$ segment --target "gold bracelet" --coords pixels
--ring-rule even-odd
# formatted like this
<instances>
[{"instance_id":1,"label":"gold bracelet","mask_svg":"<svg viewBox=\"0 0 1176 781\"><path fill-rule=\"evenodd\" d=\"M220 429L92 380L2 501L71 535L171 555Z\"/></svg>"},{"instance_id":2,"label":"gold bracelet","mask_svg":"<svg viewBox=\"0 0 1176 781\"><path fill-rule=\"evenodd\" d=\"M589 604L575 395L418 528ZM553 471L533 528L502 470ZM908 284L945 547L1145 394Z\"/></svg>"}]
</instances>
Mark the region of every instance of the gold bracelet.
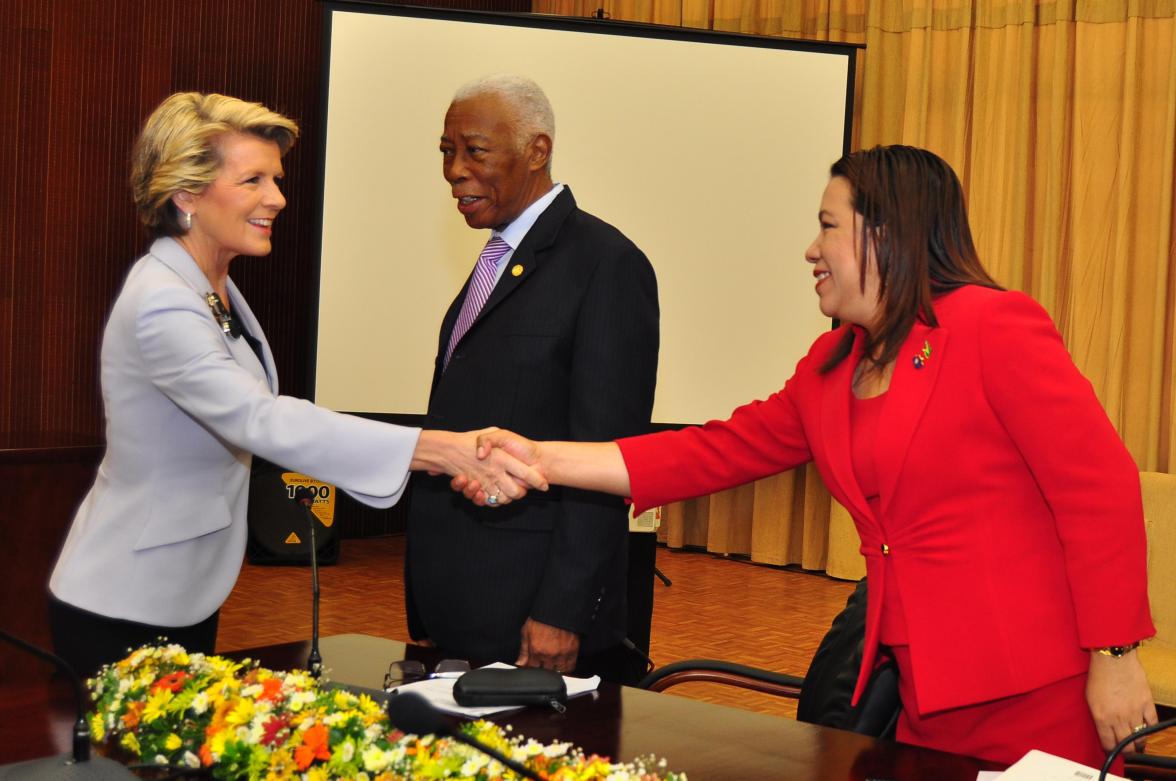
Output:
<instances>
[{"instance_id":1,"label":"gold bracelet","mask_svg":"<svg viewBox=\"0 0 1176 781\"><path fill-rule=\"evenodd\" d=\"M1091 649L1095 652L1099 654L1116 658L1120 658L1140 646L1140 642L1136 641L1127 645L1119 646L1110 646Z\"/></svg>"}]
</instances>

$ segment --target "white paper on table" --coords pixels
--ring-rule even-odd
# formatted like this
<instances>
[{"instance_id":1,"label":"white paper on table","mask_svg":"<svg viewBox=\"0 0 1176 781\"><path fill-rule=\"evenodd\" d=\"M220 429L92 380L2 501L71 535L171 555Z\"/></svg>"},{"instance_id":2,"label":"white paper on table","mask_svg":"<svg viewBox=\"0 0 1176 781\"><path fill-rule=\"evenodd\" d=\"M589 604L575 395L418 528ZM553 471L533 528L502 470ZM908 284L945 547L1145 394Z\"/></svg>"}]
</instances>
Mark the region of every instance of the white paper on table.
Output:
<instances>
[{"instance_id":1,"label":"white paper on table","mask_svg":"<svg viewBox=\"0 0 1176 781\"><path fill-rule=\"evenodd\" d=\"M1039 750L1032 750L1002 773L988 775L989 771L981 771L978 775L978 781L988 781L993 778L1002 781L1096 781L1100 771L1070 760L1058 757ZM1106 778L1112 781L1127 781L1121 777L1108 773Z\"/></svg>"},{"instance_id":2,"label":"white paper on table","mask_svg":"<svg viewBox=\"0 0 1176 781\"><path fill-rule=\"evenodd\" d=\"M465 707L458 704L452 694L455 678L446 678L442 677L423 680L398 686L390 692L389 696L394 697L399 692L411 692L419 694L434 707L447 713L470 718L479 718L490 715L519 709L526 706L513 705L499 706ZM598 688L601 680L599 676L584 678L563 676L569 699L573 697L594 691ZM513 669L513 665L502 663L493 663L486 668Z\"/></svg>"}]
</instances>

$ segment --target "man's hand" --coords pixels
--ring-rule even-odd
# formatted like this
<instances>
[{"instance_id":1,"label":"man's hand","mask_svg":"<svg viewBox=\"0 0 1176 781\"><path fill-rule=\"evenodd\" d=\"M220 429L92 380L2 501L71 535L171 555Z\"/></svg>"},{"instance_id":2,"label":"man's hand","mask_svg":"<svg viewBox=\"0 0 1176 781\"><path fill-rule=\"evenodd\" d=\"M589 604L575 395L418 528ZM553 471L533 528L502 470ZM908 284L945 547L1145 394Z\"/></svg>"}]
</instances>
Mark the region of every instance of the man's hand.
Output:
<instances>
[{"instance_id":1,"label":"man's hand","mask_svg":"<svg viewBox=\"0 0 1176 781\"><path fill-rule=\"evenodd\" d=\"M1129 736L1140 727L1157 723L1158 719L1150 688L1136 650L1117 658L1092 651L1086 691L1086 696L1103 749L1109 751L1121 740ZM1143 751L1145 740L1135 741L1135 751Z\"/></svg>"},{"instance_id":2,"label":"man's hand","mask_svg":"<svg viewBox=\"0 0 1176 781\"><path fill-rule=\"evenodd\" d=\"M536 621L528 618L522 627L519 657L514 664L521 667L537 667L551 669L560 673L574 672L580 640L576 633Z\"/></svg>"}]
</instances>

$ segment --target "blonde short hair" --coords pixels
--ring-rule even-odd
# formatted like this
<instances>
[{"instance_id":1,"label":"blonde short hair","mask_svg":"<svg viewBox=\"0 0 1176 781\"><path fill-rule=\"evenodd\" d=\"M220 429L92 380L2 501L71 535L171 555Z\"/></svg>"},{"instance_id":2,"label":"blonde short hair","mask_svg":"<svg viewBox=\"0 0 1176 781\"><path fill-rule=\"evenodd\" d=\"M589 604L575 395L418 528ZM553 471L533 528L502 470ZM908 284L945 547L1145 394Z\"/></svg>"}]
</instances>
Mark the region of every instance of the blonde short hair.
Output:
<instances>
[{"instance_id":1,"label":"blonde short hair","mask_svg":"<svg viewBox=\"0 0 1176 781\"><path fill-rule=\"evenodd\" d=\"M296 122L261 105L214 93L185 92L172 94L159 105L147 119L132 151L131 184L134 201L141 220L153 237L182 235L185 231L171 198L180 191L199 193L217 178L221 164L216 141L224 133L245 133L276 142L283 156L293 145L299 133Z\"/></svg>"}]
</instances>

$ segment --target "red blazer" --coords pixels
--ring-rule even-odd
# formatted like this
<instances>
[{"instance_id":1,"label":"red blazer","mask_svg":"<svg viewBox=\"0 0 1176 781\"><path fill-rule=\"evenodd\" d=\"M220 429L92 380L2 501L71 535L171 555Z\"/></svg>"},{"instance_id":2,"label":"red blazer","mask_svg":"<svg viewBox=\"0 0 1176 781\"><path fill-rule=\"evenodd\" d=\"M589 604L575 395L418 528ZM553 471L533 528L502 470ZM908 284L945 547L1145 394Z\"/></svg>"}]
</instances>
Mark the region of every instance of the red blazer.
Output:
<instances>
[{"instance_id":1,"label":"red blazer","mask_svg":"<svg viewBox=\"0 0 1176 781\"><path fill-rule=\"evenodd\" d=\"M737 409L727 421L619 441L638 509L714 492L814 461L832 495L850 511L861 537L870 586L864 671L874 664L886 571L891 566L902 594L919 712L928 713L1025 692L1088 670L1088 648L1131 643L1154 634L1147 601L1145 532L1137 468L1086 380L1075 367L1046 311L1024 294L967 286L935 300L939 328L917 323L900 350L882 414L877 446L882 521L873 515L857 483L851 460L849 414L852 372L862 352L859 337L850 356L826 375L818 370L845 332L845 327L819 337L782 391Z\"/></svg>"}]
</instances>

